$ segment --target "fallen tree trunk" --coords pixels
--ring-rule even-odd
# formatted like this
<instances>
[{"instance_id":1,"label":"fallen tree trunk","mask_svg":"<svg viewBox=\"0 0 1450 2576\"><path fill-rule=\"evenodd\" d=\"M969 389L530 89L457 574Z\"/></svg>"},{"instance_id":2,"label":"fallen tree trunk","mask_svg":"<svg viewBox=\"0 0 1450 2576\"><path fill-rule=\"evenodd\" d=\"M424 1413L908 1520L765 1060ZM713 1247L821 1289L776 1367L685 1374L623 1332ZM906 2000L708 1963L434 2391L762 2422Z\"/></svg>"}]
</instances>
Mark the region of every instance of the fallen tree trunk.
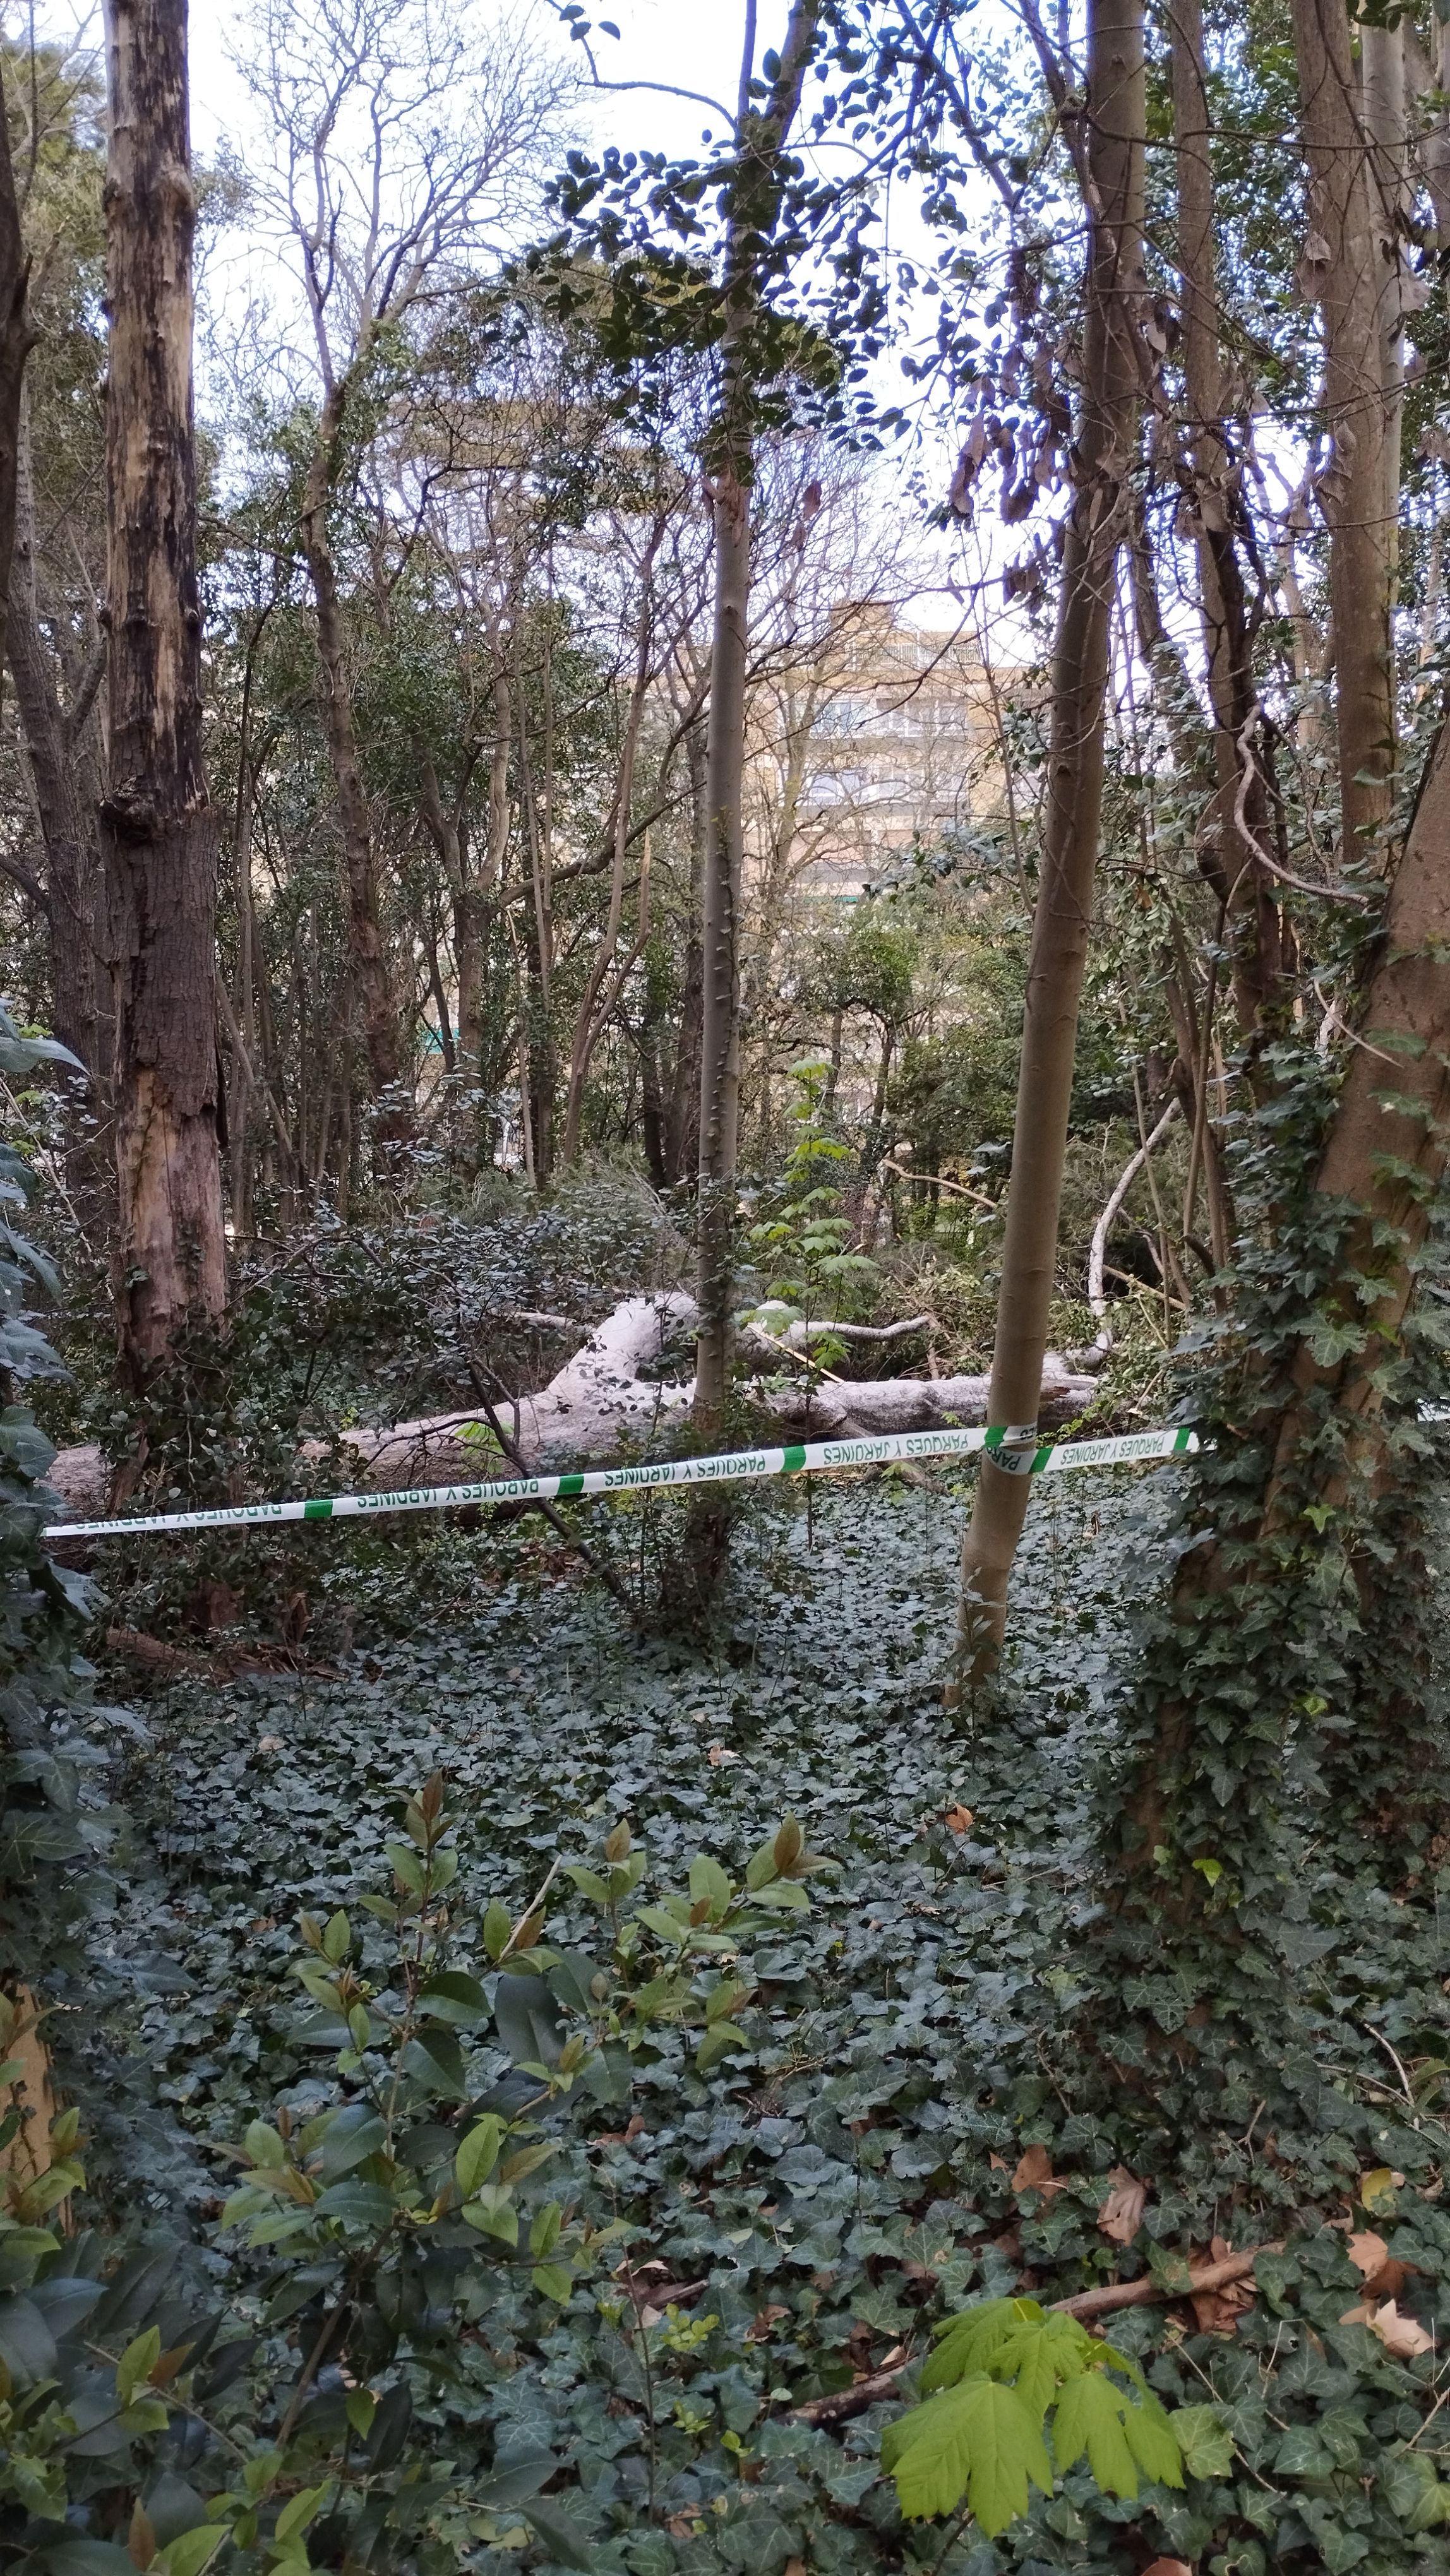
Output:
<instances>
[{"instance_id":1,"label":"fallen tree trunk","mask_svg":"<svg viewBox=\"0 0 1450 2576\"><path fill-rule=\"evenodd\" d=\"M690 1295L678 1291L624 1300L588 1337L583 1346L542 1390L495 1405L523 1475L609 1462L624 1449L648 1453L692 1405L693 1381L648 1378L643 1372L692 1335L698 1311ZM755 1385L751 1400L776 1419L782 1439L823 1440L982 1424L986 1418L989 1384L986 1376L811 1382L803 1373L800 1384ZM340 1436L355 1458L360 1481L373 1489L475 1481L495 1454L478 1439L478 1406L380 1428L353 1428ZM77 1517L105 1511L107 1465L98 1447L63 1449L52 1464L48 1482ZM1041 1420L1048 1428L1062 1424L1092 1400L1097 1390L1093 1377L1073 1372L1058 1354L1047 1353L1041 1385ZM310 1441L300 1452L304 1459L327 1455L325 1444Z\"/></svg>"},{"instance_id":2,"label":"fallen tree trunk","mask_svg":"<svg viewBox=\"0 0 1450 2576\"><path fill-rule=\"evenodd\" d=\"M815 1440L979 1425L986 1422L990 1385L988 1376L963 1375L933 1379L901 1378L856 1383L838 1379L757 1390L757 1400L775 1416L782 1429ZM1095 1377L1071 1372L1057 1353L1045 1355L1041 1385L1039 1421L1045 1428L1056 1428L1090 1403L1099 1391Z\"/></svg>"}]
</instances>

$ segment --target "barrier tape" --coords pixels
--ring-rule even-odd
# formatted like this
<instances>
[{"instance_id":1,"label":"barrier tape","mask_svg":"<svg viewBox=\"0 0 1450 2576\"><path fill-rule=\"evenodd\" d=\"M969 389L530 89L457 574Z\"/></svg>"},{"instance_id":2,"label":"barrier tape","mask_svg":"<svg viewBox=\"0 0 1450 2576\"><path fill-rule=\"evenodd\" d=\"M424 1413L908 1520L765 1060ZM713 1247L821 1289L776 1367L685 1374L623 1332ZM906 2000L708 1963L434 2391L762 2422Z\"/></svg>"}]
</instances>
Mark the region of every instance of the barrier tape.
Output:
<instances>
[{"instance_id":1,"label":"barrier tape","mask_svg":"<svg viewBox=\"0 0 1450 2576\"><path fill-rule=\"evenodd\" d=\"M42 1531L44 1540L116 1537L437 1510L472 1504L572 1498L652 1488L695 1486L987 1452L997 1464L1017 1473L1048 1473L1181 1456L1198 1450L1197 1435L1186 1426L1056 1445L1039 1441L1034 1427L1004 1429L950 1429L830 1441L551 1476L484 1480L438 1487L324 1497L153 1516L56 1523Z\"/></svg>"}]
</instances>

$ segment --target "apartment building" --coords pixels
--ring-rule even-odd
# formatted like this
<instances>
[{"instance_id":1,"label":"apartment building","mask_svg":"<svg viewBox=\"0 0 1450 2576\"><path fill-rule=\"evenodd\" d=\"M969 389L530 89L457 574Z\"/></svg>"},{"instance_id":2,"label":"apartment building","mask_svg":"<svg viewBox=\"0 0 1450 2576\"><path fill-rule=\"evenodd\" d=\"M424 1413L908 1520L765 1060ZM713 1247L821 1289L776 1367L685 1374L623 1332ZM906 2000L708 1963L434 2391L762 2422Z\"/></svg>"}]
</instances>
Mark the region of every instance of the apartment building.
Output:
<instances>
[{"instance_id":1,"label":"apartment building","mask_svg":"<svg viewBox=\"0 0 1450 2576\"><path fill-rule=\"evenodd\" d=\"M833 613L829 633L807 664L768 678L756 699L751 770L751 854L765 889L818 901L851 902L900 863L916 842L926 846L999 810L1002 790L993 684L975 639L961 627L931 630L906 624L891 606L843 601Z\"/></svg>"}]
</instances>

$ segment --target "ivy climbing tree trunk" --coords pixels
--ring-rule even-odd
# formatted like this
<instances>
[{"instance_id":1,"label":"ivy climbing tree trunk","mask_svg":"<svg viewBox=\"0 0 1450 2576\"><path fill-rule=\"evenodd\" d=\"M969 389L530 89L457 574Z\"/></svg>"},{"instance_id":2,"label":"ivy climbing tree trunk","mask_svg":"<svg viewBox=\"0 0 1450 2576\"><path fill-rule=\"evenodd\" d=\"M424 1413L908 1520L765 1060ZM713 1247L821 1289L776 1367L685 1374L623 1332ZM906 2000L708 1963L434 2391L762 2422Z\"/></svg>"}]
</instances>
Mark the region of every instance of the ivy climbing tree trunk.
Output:
<instances>
[{"instance_id":1,"label":"ivy climbing tree trunk","mask_svg":"<svg viewBox=\"0 0 1450 2576\"><path fill-rule=\"evenodd\" d=\"M750 489L753 473L752 340L762 300L762 263L779 211L782 155L797 111L822 0L794 0L774 79L761 111L751 109L755 15L750 9L736 120L737 162L730 183L722 278L725 315L721 346L721 392L710 452L715 581L706 765L706 838L702 939L700 1115L697 1232L699 1326L694 1421L702 1439L718 1437L723 1421L727 1382L739 1110L740 987L737 933L743 861L743 805L750 576Z\"/></svg>"},{"instance_id":2,"label":"ivy climbing tree trunk","mask_svg":"<svg viewBox=\"0 0 1450 2576\"><path fill-rule=\"evenodd\" d=\"M226 1280L218 1127L218 1061L214 967L218 827L203 771L200 613L196 572L192 250L196 205L189 160L186 0L106 0L110 126L106 186L109 369L106 411L109 766L101 816L115 972L118 1228L114 1272L121 1359L133 1385L142 1389L169 1358L187 1322L223 1316Z\"/></svg>"},{"instance_id":3,"label":"ivy climbing tree trunk","mask_svg":"<svg viewBox=\"0 0 1450 2576\"><path fill-rule=\"evenodd\" d=\"M1407 1454L1399 1426L1416 1412L1404 1337L1424 1250L1450 1160L1450 728L1438 736L1391 892L1361 1021L1322 1148L1314 1146L1323 1069L1310 1076L1310 1184L1287 1239L1280 1205L1276 1234L1241 1284L1200 1416L1215 1449L1202 1461L1173 1587L1171 1615L1148 1654L1107 1845L1117 1913L1190 1934L1224 1875L1232 1907L1280 1902L1283 1777L1291 1745L1310 1753L1316 1720L1333 1716L1319 1673L1336 1668L1344 1715L1354 1717L1342 1803L1352 1811L1377 1805L1390 1775L1421 1800L1439 1789L1419 1747L1415 1634L1426 1590L1413 1533L1391 1528L1408 1480L1413 1516L1427 1487L1418 1435ZM1286 1202L1295 1141L1284 1087L1259 1157L1271 1174L1260 1193Z\"/></svg>"},{"instance_id":4,"label":"ivy climbing tree trunk","mask_svg":"<svg viewBox=\"0 0 1450 2576\"><path fill-rule=\"evenodd\" d=\"M1086 124L1089 227L1076 495L1067 525L1052 672L1047 798L1031 948L988 1424L1035 1437L1054 1273L1078 1024L1095 880L1104 766L1104 727L1116 554L1126 528L1126 500L1139 403L1146 100L1142 0L1090 0ZM1009 1576L1026 1515L1031 1478L985 1456L963 1553L959 1645L960 1678L978 1679L991 1667L1004 1634Z\"/></svg>"}]
</instances>

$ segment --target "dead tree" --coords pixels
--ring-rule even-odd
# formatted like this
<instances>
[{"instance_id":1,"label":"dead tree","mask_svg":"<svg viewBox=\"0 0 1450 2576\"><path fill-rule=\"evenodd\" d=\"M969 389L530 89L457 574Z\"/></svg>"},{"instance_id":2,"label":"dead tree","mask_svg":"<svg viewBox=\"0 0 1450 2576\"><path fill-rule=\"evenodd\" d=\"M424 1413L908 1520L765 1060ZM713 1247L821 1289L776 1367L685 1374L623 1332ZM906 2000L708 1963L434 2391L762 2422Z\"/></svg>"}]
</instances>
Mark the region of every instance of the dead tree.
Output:
<instances>
[{"instance_id":1,"label":"dead tree","mask_svg":"<svg viewBox=\"0 0 1450 2576\"><path fill-rule=\"evenodd\" d=\"M108 768L101 817L115 977L118 1224L114 1276L122 1366L139 1390L170 1357L188 1321L222 1317L226 1282L218 1129L218 1067L214 964L218 826L203 768L200 611L196 567L192 248L196 206L189 159L186 0L108 0L106 19L110 123L106 192L109 365L106 429L107 494Z\"/></svg>"}]
</instances>

